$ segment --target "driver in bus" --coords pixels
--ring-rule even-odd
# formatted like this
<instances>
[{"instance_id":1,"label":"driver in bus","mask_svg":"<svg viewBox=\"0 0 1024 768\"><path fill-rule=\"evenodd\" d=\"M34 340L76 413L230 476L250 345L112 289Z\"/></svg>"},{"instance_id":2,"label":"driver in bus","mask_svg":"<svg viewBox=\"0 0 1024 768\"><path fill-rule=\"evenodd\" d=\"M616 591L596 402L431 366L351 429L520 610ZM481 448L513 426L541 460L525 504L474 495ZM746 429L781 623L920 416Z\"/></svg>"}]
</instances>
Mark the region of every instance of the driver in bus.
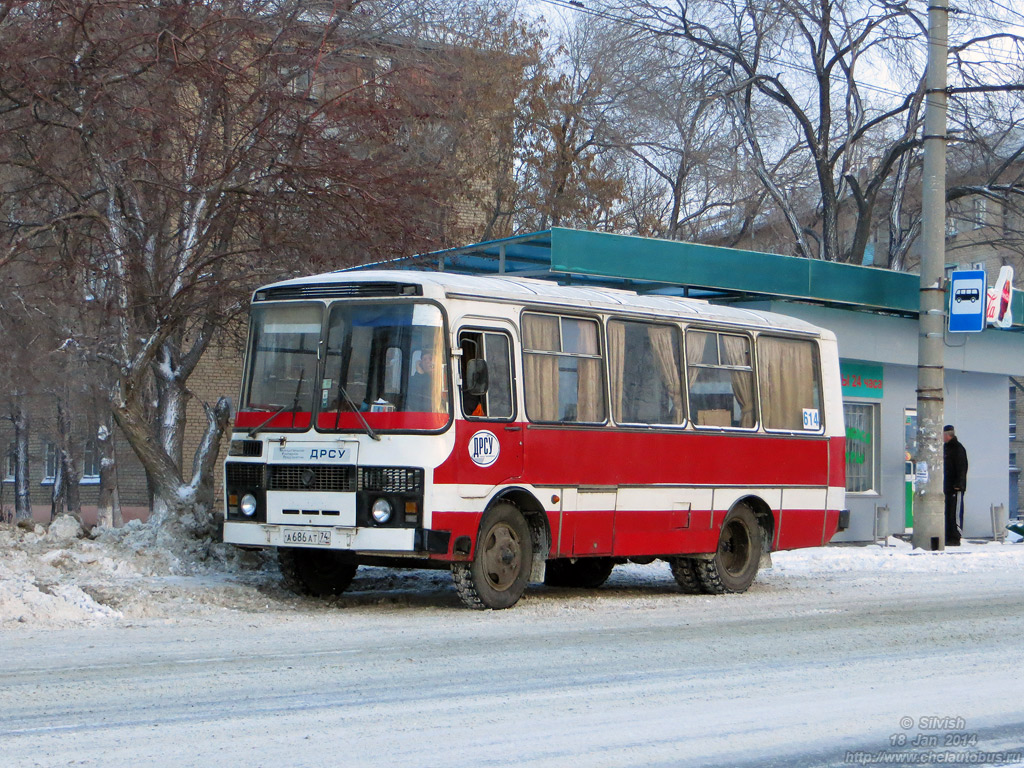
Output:
<instances>
[{"instance_id":1,"label":"driver in bus","mask_svg":"<svg viewBox=\"0 0 1024 768\"><path fill-rule=\"evenodd\" d=\"M439 412L437 400L439 396L439 389L436 381L438 374L434 352L425 349L421 354L409 379L408 391L405 410L416 412Z\"/></svg>"}]
</instances>

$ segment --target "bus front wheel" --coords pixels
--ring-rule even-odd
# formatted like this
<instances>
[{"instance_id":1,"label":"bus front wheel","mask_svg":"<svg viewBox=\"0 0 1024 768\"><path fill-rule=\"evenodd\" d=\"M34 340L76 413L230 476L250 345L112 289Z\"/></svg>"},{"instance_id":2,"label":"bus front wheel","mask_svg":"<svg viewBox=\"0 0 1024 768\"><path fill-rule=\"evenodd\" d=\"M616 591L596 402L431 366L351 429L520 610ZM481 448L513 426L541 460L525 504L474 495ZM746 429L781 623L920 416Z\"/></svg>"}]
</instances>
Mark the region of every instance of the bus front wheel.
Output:
<instances>
[{"instance_id":1,"label":"bus front wheel","mask_svg":"<svg viewBox=\"0 0 1024 768\"><path fill-rule=\"evenodd\" d=\"M746 591L756 577L762 550L761 532L753 511L747 505L736 506L727 516L721 528L718 549L711 559L695 561L697 577L704 591L711 594L738 593Z\"/></svg>"},{"instance_id":2,"label":"bus front wheel","mask_svg":"<svg viewBox=\"0 0 1024 768\"><path fill-rule=\"evenodd\" d=\"M354 577L358 566L348 553L337 551L278 547L278 561L285 588L295 593L309 596L320 597L341 594L347 589Z\"/></svg>"},{"instance_id":3,"label":"bus front wheel","mask_svg":"<svg viewBox=\"0 0 1024 768\"><path fill-rule=\"evenodd\" d=\"M501 503L486 512L481 521L474 558L471 563L453 563L451 567L456 588L460 598L467 607L479 610L508 608L515 604L525 591L532 566L533 549L528 525L519 510L511 504Z\"/></svg>"}]
</instances>

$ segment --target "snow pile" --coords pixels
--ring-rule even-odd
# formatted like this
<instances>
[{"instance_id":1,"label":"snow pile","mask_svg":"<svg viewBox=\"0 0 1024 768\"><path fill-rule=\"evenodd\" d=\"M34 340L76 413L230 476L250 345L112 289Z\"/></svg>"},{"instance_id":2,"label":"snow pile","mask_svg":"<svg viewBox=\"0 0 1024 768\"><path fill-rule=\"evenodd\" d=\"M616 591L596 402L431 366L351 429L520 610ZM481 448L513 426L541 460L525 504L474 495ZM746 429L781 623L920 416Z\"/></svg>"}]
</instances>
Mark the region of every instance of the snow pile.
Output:
<instances>
[{"instance_id":1,"label":"snow pile","mask_svg":"<svg viewBox=\"0 0 1024 768\"><path fill-rule=\"evenodd\" d=\"M258 614L272 610L285 614L394 605L409 609L461 609L447 571L405 571L361 567L348 593L326 601L295 597L282 588L273 552L248 552L220 543L174 535L165 528L134 521L119 529L99 529L90 538L74 519L63 517L46 527L0 526L0 630L15 627L63 627L149 620L176 621L188 616L216 621L226 619L225 611ZM840 545L772 554L775 567L760 574L748 597L779 595L798 590L830 593L839 581L869 592L922 574L961 579L976 571L1019 573L1024 567L1024 544L1013 534L1004 543L968 541L939 553L914 550L908 542L890 537L884 545ZM667 564L659 561L651 565L624 564L616 567L606 586L598 590L571 590L532 586L518 609L525 613L594 608L606 601L625 602L625 607L642 608L679 595Z\"/></svg>"},{"instance_id":2,"label":"snow pile","mask_svg":"<svg viewBox=\"0 0 1024 768\"><path fill-rule=\"evenodd\" d=\"M129 618L175 616L188 607L230 603L224 592L230 593L248 579L272 580L261 573L267 559L222 544L177 538L153 526L134 521L119 529L98 529L94 538L89 538L76 519L62 515L47 527L0 526L0 628L22 625L56 627L94 624Z\"/></svg>"}]
</instances>

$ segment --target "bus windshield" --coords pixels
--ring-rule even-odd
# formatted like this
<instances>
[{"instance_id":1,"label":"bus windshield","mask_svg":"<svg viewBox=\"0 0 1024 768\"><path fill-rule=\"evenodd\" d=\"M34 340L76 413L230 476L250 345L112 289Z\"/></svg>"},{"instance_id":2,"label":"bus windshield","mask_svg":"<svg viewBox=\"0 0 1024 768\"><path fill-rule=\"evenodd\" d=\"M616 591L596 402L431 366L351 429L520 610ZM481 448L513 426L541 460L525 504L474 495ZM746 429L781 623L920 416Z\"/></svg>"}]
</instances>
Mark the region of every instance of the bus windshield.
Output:
<instances>
[{"instance_id":1,"label":"bus windshield","mask_svg":"<svg viewBox=\"0 0 1024 768\"><path fill-rule=\"evenodd\" d=\"M241 410L257 412L238 424L256 429L267 428L306 429L310 426L314 388L317 377L317 350L320 338L322 307L313 305L272 305L254 307L251 338L249 382L242 398Z\"/></svg>"},{"instance_id":2,"label":"bus windshield","mask_svg":"<svg viewBox=\"0 0 1024 768\"><path fill-rule=\"evenodd\" d=\"M339 303L327 308L327 326L323 329L324 306L286 304L254 306L250 371L237 426L258 429L308 429L313 418L319 431L433 430L442 429L449 421L450 408L443 317L439 307L422 303L385 304ZM322 332L325 343L320 361L318 351Z\"/></svg>"},{"instance_id":3,"label":"bus windshield","mask_svg":"<svg viewBox=\"0 0 1024 768\"><path fill-rule=\"evenodd\" d=\"M320 410L316 426L321 430L357 430L361 421L352 412L354 406L374 429L439 429L447 424L450 412L442 313L436 306L428 304L338 304L331 306L326 334L325 364L320 389Z\"/></svg>"}]
</instances>

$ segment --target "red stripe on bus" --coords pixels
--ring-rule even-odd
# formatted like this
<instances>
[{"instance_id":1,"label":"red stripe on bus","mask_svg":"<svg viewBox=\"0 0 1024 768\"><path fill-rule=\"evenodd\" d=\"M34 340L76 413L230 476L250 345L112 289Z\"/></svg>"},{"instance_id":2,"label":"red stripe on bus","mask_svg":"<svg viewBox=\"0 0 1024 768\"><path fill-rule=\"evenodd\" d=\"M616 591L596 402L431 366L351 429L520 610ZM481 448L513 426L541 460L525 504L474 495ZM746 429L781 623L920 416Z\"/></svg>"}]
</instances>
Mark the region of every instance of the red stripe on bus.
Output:
<instances>
[{"instance_id":1,"label":"red stripe on bus","mask_svg":"<svg viewBox=\"0 0 1024 768\"><path fill-rule=\"evenodd\" d=\"M419 412L363 412L363 416L371 428L382 431L402 430L435 431L443 428L449 420L448 414ZM322 413L317 416L317 427L322 431L338 431L365 433L365 426L354 412L344 412L339 416L335 413ZM309 429L311 421L311 412L297 412L293 415L290 411L274 416L262 429L265 431L300 429ZM265 423L269 415L264 411L239 411L235 420L235 429L250 429Z\"/></svg>"},{"instance_id":2,"label":"red stripe on bus","mask_svg":"<svg viewBox=\"0 0 1024 768\"><path fill-rule=\"evenodd\" d=\"M456 421L456 444L452 455L435 470L435 483L498 484L517 481L535 485L575 486L582 485L638 485L661 484L770 486L825 486L834 478L831 484L842 486L843 467L829 461L829 452L843 447L836 439L724 433L629 431L616 429L540 428L535 425L502 425ZM478 466L469 459L473 434L485 428L497 435L500 448L498 459L490 466Z\"/></svg>"}]
</instances>

